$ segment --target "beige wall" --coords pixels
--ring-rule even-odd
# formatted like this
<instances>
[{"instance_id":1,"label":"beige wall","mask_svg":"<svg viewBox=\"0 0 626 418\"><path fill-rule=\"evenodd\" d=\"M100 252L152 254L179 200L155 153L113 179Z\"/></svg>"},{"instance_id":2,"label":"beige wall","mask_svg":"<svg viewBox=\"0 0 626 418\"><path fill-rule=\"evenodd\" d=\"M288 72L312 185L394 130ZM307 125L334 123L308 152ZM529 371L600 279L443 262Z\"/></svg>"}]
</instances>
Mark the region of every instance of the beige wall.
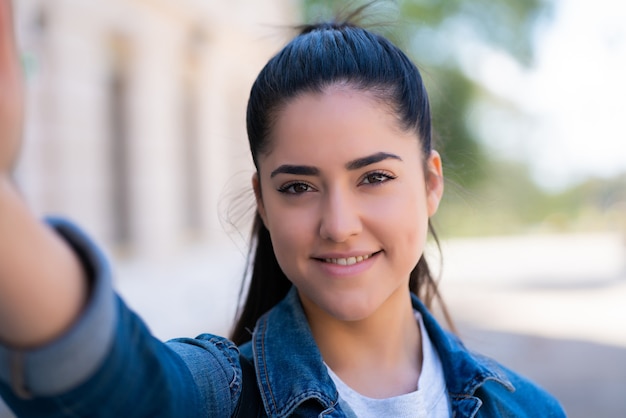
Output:
<instances>
[{"instance_id":1,"label":"beige wall","mask_svg":"<svg viewBox=\"0 0 626 418\"><path fill-rule=\"evenodd\" d=\"M288 35L282 26L299 22L297 0L238 1L198 0L20 0L15 2L18 21L18 35L27 74L28 108L23 155L16 175L25 195L39 214L61 214L77 221L105 246L137 256L164 256L184 247L191 237L200 241L224 239L218 216L218 207L228 207L230 199L248 186L252 170L245 134L245 105L251 83L265 61L282 46Z\"/></svg>"}]
</instances>

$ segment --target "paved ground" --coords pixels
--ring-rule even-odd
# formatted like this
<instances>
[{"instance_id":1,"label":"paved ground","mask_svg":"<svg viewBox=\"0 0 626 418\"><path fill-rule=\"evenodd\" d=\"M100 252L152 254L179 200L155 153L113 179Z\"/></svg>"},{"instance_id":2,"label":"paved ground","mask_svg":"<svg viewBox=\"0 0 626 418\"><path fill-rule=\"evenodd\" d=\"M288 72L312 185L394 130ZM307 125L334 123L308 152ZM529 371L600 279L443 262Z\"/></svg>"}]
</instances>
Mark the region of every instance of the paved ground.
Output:
<instances>
[{"instance_id":1,"label":"paved ground","mask_svg":"<svg viewBox=\"0 0 626 418\"><path fill-rule=\"evenodd\" d=\"M503 291L477 295L468 290L464 292L460 289L447 299L466 345L492 357L537 382L560 400L570 417L626 417L626 346L623 342L626 333L623 320L626 309L626 282L606 284L602 289L589 289L587 300L572 305L572 299L577 299L580 289L550 290L548 295L537 292L520 292L507 294ZM598 321L597 327L593 329L593 319ZM464 304L455 304L462 297ZM480 307L471 311L469 305ZM576 324L580 325L576 335ZM620 306L614 302L620 299Z\"/></svg>"},{"instance_id":2,"label":"paved ground","mask_svg":"<svg viewBox=\"0 0 626 418\"><path fill-rule=\"evenodd\" d=\"M493 239L456 241L444 244L444 277L442 287L447 303L459 325L461 335L467 345L495 358L511 368L533 379L557 397L565 407L569 417L626 417L626 246L620 235L592 235L583 236L516 237L509 239Z\"/></svg>"},{"instance_id":3,"label":"paved ground","mask_svg":"<svg viewBox=\"0 0 626 418\"><path fill-rule=\"evenodd\" d=\"M462 327L467 345L475 348L479 351L490 355L515 370L534 380L559 399L571 418L583 418L596 417L617 418L626 416L626 348L583 341L541 337L531 335L489 331L471 327Z\"/></svg>"},{"instance_id":4,"label":"paved ground","mask_svg":"<svg viewBox=\"0 0 626 418\"><path fill-rule=\"evenodd\" d=\"M557 397L565 407L570 417L626 417L626 248L618 234L617 235L521 237L504 239L460 240L444 243L444 277L441 289L467 346L493 357L515 370L533 379ZM226 334L234 313L243 261L241 253L226 245L218 248L208 247L195 249L169 261L117 262L117 286L130 305L142 315L155 334L163 339L179 336L193 336L203 332ZM0 418L11 417L0 405Z\"/></svg>"}]
</instances>

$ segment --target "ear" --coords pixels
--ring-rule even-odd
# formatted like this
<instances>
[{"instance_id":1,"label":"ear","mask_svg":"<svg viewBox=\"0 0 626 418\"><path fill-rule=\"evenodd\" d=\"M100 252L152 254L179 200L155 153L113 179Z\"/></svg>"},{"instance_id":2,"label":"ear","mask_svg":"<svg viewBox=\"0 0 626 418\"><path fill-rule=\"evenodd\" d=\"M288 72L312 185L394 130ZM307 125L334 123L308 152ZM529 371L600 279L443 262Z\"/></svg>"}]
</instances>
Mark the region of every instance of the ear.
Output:
<instances>
[{"instance_id":1,"label":"ear","mask_svg":"<svg viewBox=\"0 0 626 418\"><path fill-rule=\"evenodd\" d=\"M437 210L443 194L444 186L444 181L442 167L442 161L438 152L433 150L428 158L426 166L425 180L426 184L427 204L428 213L429 217L434 215Z\"/></svg>"},{"instance_id":2,"label":"ear","mask_svg":"<svg viewBox=\"0 0 626 418\"><path fill-rule=\"evenodd\" d=\"M259 176L258 172L255 172L252 177L252 185L255 196L256 203L258 212L267 229L267 221L265 209L262 196L261 187Z\"/></svg>"}]
</instances>

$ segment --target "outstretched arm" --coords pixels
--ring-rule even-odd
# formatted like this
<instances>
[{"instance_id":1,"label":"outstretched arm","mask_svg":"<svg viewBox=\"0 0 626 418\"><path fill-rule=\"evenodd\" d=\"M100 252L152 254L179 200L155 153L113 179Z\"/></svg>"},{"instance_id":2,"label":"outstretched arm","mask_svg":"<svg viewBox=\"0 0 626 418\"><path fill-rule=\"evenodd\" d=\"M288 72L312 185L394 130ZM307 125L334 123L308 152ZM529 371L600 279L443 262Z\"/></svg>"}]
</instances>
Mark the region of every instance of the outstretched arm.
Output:
<instances>
[{"instance_id":1,"label":"outstretched arm","mask_svg":"<svg viewBox=\"0 0 626 418\"><path fill-rule=\"evenodd\" d=\"M18 416L91 417L128 416L139 417L170 416L231 416L238 402L241 385L238 350L233 344L223 339L209 335L193 339L184 339L165 344L153 337L141 320L114 294L107 262L96 246L70 222L50 219L48 226L30 212L11 180L11 169L15 161L20 142L23 106L22 82L13 33L11 1L0 0L0 395Z\"/></svg>"},{"instance_id":2,"label":"outstretched arm","mask_svg":"<svg viewBox=\"0 0 626 418\"><path fill-rule=\"evenodd\" d=\"M87 283L76 256L60 238L34 216L23 201L11 179L11 169L15 162L20 144L23 119L24 97L20 64L17 53L13 27L11 0L0 0L0 341L15 347L33 347L48 342L63 333L77 318L87 298Z\"/></svg>"}]
</instances>

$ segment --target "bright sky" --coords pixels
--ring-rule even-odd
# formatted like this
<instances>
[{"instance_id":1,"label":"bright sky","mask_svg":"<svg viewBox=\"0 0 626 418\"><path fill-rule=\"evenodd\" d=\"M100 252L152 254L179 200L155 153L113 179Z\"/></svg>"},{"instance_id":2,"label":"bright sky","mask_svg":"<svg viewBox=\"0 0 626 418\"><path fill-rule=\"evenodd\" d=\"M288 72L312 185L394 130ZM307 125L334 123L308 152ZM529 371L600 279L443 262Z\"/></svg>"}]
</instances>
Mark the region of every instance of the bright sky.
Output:
<instances>
[{"instance_id":1,"label":"bright sky","mask_svg":"<svg viewBox=\"0 0 626 418\"><path fill-rule=\"evenodd\" d=\"M577 182L588 176L611 176L626 171L626 0L558 0L554 18L541 32L537 40L537 61L533 69L525 70L504 55L492 54L479 65L480 78L493 90L517 102L530 117L521 124L486 119L496 127L488 141L497 148L507 144L507 153L521 156L531 164L534 176L545 188L558 189Z\"/></svg>"}]
</instances>

